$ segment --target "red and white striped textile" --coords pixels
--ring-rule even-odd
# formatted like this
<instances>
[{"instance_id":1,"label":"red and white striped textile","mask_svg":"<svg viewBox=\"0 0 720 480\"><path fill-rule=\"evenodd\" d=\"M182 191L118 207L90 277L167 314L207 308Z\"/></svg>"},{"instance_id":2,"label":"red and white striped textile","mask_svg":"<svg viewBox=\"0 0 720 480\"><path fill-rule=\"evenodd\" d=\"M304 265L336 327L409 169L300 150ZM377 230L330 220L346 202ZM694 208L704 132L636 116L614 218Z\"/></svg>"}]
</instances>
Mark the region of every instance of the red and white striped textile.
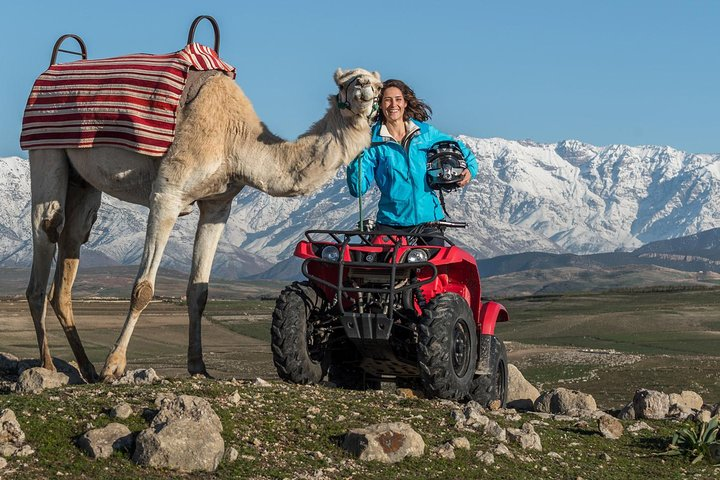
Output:
<instances>
[{"instance_id":1,"label":"red and white striped textile","mask_svg":"<svg viewBox=\"0 0 720 480\"><path fill-rule=\"evenodd\" d=\"M71 148L86 148L98 146L120 147L151 156L163 156L174 139L177 109L190 70L220 70L235 78L235 68L223 62L211 48L194 43L177 52L165 55L137 54L107 59L85 60L53 65L38 77L33 87L24 113L20 144L22 149Z\"/></svg>"}]
</instances>

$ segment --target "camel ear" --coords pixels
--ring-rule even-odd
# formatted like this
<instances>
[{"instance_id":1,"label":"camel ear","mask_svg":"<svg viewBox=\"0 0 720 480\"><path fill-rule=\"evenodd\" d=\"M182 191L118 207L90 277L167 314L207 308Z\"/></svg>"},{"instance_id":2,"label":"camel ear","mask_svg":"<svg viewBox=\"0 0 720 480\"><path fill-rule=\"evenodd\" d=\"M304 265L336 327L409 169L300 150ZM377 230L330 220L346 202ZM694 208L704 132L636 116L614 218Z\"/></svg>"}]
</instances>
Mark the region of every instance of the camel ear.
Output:
<instances>
[{"instance_id":1,"label":"camel ear","mask_svg":"<svg viewBox=\"0 0 720 480\"><path fill-rule=\"evenodd\" d=\"M338 68L335 72L334 77L335 82L339 87L341 84L340 78L343 76L345 72L340 68Z\"/></svg>"},{"instance_id":2,"label":"camel ear","mask_svg":"<svg viewBox=\"0 0 720 480\"><path fill-rule=\"evenodd\" d=\"M381 81L381 77L379 72L377 71L373 71L372 74L373 75L377 78L378 81Z\"/></svg>"}]
</instances>

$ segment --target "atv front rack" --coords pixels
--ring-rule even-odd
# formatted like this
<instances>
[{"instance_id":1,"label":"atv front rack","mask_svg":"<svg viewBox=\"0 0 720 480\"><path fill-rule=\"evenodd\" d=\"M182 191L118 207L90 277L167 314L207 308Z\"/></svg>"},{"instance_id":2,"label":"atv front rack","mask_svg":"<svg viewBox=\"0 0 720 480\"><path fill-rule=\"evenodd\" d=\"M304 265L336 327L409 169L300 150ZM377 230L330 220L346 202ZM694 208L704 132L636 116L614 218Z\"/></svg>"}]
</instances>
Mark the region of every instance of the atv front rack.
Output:
<instances>
[{"instance_id":1,"label":"atv front rack","mask_svg":"<svg viewBox=\"0 0 720 480\"><path fill-rule=\"evenodd\" d=\"M421 238L442 238L451 244L443 234L414 234L393 230L369 232L354 230L343 231L333 230L309 230L305 235L309 242L320 251L324 247L332 245L339 249L339 259L335 261L318 257L308 258L303 262L302 273L311 281L336 291L339 310L344 315L368 315L363 309L362 302L359 302L359 312L346 312L342 300L351 298L351 294L361 297L365 294L386 294L390 307L396 294L414 290L435 280L438 274L437 267L429 261L419 262L399 262L399 253L401 246L410 249L421 248L427 250L438 250L444 247L403 243L403 238L415 243ZM354 284L347 275L354 270L368 273L376 271L383 276L387 276L387 287L365 286ZM312 265L325 265L337 268L337 280L332 282L310 272ZM350 247L380 247L383 254L375 257L382 257L385 261L369 261L357 251L353 251ZM418 279L409 271L428 268L431 272L426 278ZM391 321L393 314L392 307L381 313ZM373 238L379 235L385 236L383 244L374 243ZM401 277L409 281L399 287L396 281ZM351 244L351 239L358 239L359 243ZM407 275L398 275L403 272ZM328 237L333 240L328 242Z\"/></svg>"}]
</instances>

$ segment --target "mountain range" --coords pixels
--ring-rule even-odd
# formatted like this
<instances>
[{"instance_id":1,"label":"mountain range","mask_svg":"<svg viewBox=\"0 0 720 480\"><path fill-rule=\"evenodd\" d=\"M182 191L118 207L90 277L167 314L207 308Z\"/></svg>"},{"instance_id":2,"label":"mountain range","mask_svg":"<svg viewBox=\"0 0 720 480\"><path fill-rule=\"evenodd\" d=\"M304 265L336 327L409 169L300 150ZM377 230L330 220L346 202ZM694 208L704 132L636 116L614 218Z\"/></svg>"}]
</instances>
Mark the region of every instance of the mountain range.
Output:
<instances>
[{"instance_id":1,"label":"mountain range","mask_svg":"<svg viewBox=\"0 0 720 480\"><path fill-rule=\"evenodd\" d=\"M550 144L492 138L484 139L460 136L478 158L479 174L466 189L445 196L450 219L468 222L468 229L452 231L453 238L480 259L527 252L563 255L591 255L613 252L654 255L641 249L644 244L692 235L720 227L720 154L690 154L665 146L638 146L614 145L599 147L573 140ZM291 256L295 244L308 228L351 228L358 220L358 201L348 194L342 169L335 178L310 196L293 198L274 198L247 187L234 201L232 212L216 256L214 276L225 278L263 277L263 272ZM123 265L138 264L142 252L147 209L105 196L96 224L82 254L84 266ZM23 158L0 158L0 267L25 267L31 263L32 245L29 224L30 194L28 161ZM178 219L166 251L162 266L183 272L189 269L197 213ZM363 198L363 209L367 217L375 216L378 194L376 188Z\"/></svg>"}]
</instances>

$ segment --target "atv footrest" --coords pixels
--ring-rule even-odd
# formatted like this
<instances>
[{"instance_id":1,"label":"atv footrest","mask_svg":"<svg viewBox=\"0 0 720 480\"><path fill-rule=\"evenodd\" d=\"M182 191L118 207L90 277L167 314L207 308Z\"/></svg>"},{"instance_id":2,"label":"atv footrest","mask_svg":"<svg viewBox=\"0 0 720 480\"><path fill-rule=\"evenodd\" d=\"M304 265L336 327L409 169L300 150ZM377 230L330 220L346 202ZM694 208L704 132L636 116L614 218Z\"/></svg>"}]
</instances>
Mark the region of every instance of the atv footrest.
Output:
<instances>
[{"instance_id":1,"label":"atv footrest","mask_svg":"<svg viewBox=\"0 0 720 480\"><path fill-rule=\"evenodd\" d=\"M355 340L359 339L364 340L388 340L390 336L392 325L392 320L383 314L371 313L345 313L342 319L342 323L347 337Z\"/></svg>"}]
</instances>

